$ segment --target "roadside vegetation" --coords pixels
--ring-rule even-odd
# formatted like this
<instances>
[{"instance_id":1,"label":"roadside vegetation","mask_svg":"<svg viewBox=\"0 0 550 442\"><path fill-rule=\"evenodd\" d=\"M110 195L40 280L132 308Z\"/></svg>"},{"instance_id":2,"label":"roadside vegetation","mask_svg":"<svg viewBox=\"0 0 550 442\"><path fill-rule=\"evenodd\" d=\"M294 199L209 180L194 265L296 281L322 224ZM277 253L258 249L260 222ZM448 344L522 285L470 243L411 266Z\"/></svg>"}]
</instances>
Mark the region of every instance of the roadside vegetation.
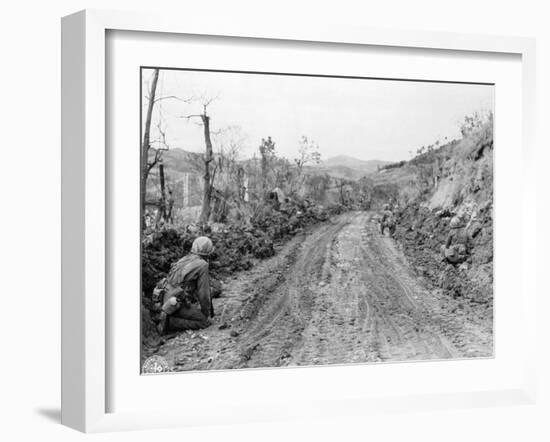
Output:
<instances>
[{"instance_id":1,"label":"roadside vegetation","mask_svg":"<svg viewBox=\"0 0 550 442\"><path fill-rule=\"evenodd\" d=\"M362 228L358 223L365 223L386 204L390 204L398 225L393 238L406 263L398 265L403 281L407 282L409 265L424 287L413 285L418 293L429 293L434 286L443 298L450 298L454 307L475 318L484 330L493 322L493 118L491 113L477 113L464 119L459 140L442 139L411 152L410 159L391 163L380 161L354 168L354 158L332 163L321 156L319 145L307 134L296 140L293 159L281 155L276 141L267 132L263 139L252 141L256 145L253 155L244 157L243 149L251 144L241 126L217 127L212 102L224 97L175 97L158 95L159 70L153 69L143 106L141 189L142 337L146 355L155 351L160 341L148 313L155 284L166 275L175 262L190 251L194 238L205 235L212 239L215 249L209 264L213 297L220 297L226 280L258 266L277 266L266 294L277 291L288 297L290 282L283 277L287 272L301 274L301 265L310 272L305 296L314 296L313 285L329 270L341 274L341 279L321 281L322 286L333 284L334 293L341 289L337 285L348 278L346 267L358 262L378 268L378 278L386 278L385 282L374 288L383 296L397 296L404 283L388 289L392 271L379 264L396 265L380 239L366 241L375 229ZM168 129L163 121L162 104L164 100L177 100L182 106L181 124L198 124L202 134L201 152L189 152L169 145ZM228 308L241 323L239 333L246 333L246 321L254 321L266 299L263 293L252 295L238 294L249 308L243 317L240 304ZM441 249L452 240L463 245L464 253L454 263L447 260ZM360 241L366 256L352 258L349 250L338 249L337 244L347 244L350 250ZM295 339L302 331L298 316L291 325L297 329ZM296 263L296 256L303 256L309 263ZM257 285L262 286L264 277L255 275ZM222 322L219 330L231 328ZM291 356L286 356L278 362L288 362ZM312 306L314 301L308 298L304 303ZM273 316L281 313L273 306ZM272 265L281 255L285 259Z\"/></svg>"},{"instance_id":2,"label":"roadside vegetation","mask_svg":"<svg viewBox=\"0 0 550 442\"><path fill-rule=\"evenodd\" d=\"M199 236L206 235L212 239L215 249L210 261L210 269L215 293L219 292L219 280L235 272L249 269L259 260L273 256L277 248L294 236L310 226L328 220L331 216L350 209L367 208L370 202L371 181L366 178L357 181L330 174L321 165L322 160L317 142L305 135L296 140L295 157L287 158L279 154L276 141L269 134L259 141L252 157L244 158L242 152L248 140L241 126L217 127L215 113L210 112L213 102L224 97L179 97L159 95L159 69L154 69L146 84L146 94L143 105L141 196L142 228L142 302L145 309L149 308L152 291L156 283L165 276L174 262L190 251L193 240ZM203 135L203 152L188 152L169 145L167 134L170 128L164 123L162 105L165 100L175 100L181 104L181 124L198 124Z\"/></svg>"}]
</instances>

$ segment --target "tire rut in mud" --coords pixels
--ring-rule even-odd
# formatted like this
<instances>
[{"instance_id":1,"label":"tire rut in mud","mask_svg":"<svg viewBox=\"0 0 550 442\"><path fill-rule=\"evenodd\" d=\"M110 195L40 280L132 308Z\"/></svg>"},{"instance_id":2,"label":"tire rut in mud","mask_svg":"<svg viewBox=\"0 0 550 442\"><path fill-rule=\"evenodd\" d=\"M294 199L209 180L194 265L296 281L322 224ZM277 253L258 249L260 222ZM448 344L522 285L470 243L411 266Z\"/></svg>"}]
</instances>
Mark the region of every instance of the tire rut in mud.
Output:
<instances>
[{"instance_id":1,"label":"tire rut in mud","mask_svg":"<svg viewBox=\"0 0 550 442\"><path fill-rule=\"evenodd\" d=\"M315 288L325 272L324 265L331 248L332 242L339 232L349 221L349 216L342 216L334 223L328 223L308 235L294 251L283 270L284 278L278 287L266 296L261 284L259 290L264 301L249 325L249 331L245 332L237 343L240 360L237 366L241 368L250 367L264 367L288 365L293 361L295 353L302 343L304 330L310 323L317 295Z\"/></svg>"},{"instance_id":2,"label":"tire rut in mud","mask_svg":"<svg viewBox=\"0 0 550 442\"><path fill-rule=\"evenodd\" d=\"M442 295L416 277L409 267L407 260L393 239L380 235L368 212L348 212L297 236L273 257L249 271L238 275L228 285L225 297L217 301L216 310L223 312L213 327L198 333L185 333L159 353L167 356L175 370L218 369L315 365L453 358L457 357L488 356L492 354L492 332L487 324L472 322L466 317L456 315L458 302ZM177 359L185 358L185 363L178 365Z\"/></svg>"}]
</instances>

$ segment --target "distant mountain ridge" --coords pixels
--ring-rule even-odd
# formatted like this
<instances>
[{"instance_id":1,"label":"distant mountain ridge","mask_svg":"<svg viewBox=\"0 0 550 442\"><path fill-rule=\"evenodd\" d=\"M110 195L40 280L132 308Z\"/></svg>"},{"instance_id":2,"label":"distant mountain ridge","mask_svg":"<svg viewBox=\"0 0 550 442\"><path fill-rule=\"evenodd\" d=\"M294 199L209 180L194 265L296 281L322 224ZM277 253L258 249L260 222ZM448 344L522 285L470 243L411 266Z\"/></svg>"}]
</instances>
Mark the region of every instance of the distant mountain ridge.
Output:
<instances>
[{"instance_id":1,"label":"distant mountain ridge","mask_svg":"<svg viewBox=\"0 0 550 442\"><path fill-rule=\"evenodd\" d=\"M317 167L319 169L331 176L338 178L345 178L353 180L359 179L367 175L377 172L379 167L391 163L387 161L377 160L362 160L346 155L340 155L331 157L321 162Z\"/></svg>"},{"instance_id":2,"label":"distant mountain ridge","mask_svg":"<svg viewBox=\"0 0 550 442\"><path fill-rule=\"evenodd\" d=\"M346 155L338 155L327 159L323 161L318 165L306 167L307 172L315 174L326 174L335 178L344 178L352 180L357 180L367 175L377 172L378 167L391 163L387 161L377 160L362 160ZM163 153L164 162L167 173L174 179L178 179L185 173L202 174L203 163L202 160L202 153L188 151L176 148Z\"/></svg>"},{"instance_id":3,"label":"distant mountain ridge","mask_svg":"<svg viewBox=\"0 0 550 442\"><path fill-rule=\"evenodd\" d=\"M340 155L331 157L321 162L327 167L338 166L343 166L353 168L359 168L376 170L377 166L387 164L390 162L379 160L363 160L353 157L346 155Z\"/></svg>"}]
</instances>

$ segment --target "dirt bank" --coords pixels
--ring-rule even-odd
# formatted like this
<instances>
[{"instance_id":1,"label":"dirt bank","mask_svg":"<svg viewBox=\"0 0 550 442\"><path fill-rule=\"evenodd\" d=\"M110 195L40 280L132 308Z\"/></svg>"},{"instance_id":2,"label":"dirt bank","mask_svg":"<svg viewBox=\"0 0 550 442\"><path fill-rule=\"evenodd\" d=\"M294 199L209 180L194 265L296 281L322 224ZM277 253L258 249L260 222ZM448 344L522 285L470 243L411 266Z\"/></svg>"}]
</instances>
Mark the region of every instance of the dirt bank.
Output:
<instances>
[{"instance_id":1,"label":"dirt bank","mask_svg":"<svg viewBox=\"0 0 550 442\"><path fill-rule=\"evenodd\" d=\"M199 332L186 332L166 337L163 344L154 351L165 358L173 371L259 367L415 360L487 356L493 354L492 320L464 309L464 301L446 295L426 278L419 278L395 240L380 235L368 212L350 212L308 229L295 237L278 250L275 256L261 262L250 270L236 274L225 282L222 298L214 300L217 315L212 326Z\"/></svg>"},{"instance_id":2,"label":"dirt bank","mask_svg":"<svg viewBox=\"0 0 550 442\"><path fill-rule=\"evenodd\" d=\"M373 176L375 188L380 187L387 193L376 201L378 208L391 201L397 221L395 236L418 278L424 279L450 297L459 300L461 308L471 316L477 316L480 321L492 321L493 315L493 154L494 150L492 117L472 130L464 131L462 139L452 141L436 149L430 149L409 161L398 163Z\"/></svg>"},{"instance_id":3,"label":"dirt bank","mask_svg":"<svg viewBox=\"0 0 550 442\"><path fill-rule=\"evenodd\" d=\"M462 263L450 264L444 260L440 249L452 231L449 226L451 218L449 212L432 210L413 203L397 214L398 224L395 236L405 252L418 276L428 278L433 285L441 288L448 296L462 299L465 305L470 306L478 313L484 315L488 320L493 318L493 232L492 205L487 204L479 209L475 219L459 230L460 237L465 247L466 254Z\"/></svg>"}]
</instances>

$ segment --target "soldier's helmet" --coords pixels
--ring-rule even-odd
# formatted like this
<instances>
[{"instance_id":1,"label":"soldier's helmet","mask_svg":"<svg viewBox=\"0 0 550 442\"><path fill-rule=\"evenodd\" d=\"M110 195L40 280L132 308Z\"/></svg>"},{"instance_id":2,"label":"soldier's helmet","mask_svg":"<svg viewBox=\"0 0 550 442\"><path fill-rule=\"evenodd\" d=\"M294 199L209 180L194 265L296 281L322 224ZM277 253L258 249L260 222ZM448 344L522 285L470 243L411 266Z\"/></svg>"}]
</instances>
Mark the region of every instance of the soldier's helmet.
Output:
<instances>
[{"instance_id":1,"label":"soldier's helmet","mask_svg":"<svg viewBox=\"0 0 550 442\"><path fill-rule=\"evenodd\" d=\"M458 216L454 216L450 221L450 223L449 225L451 229L456 229L461 227L461 221L459 217Z\"/></svg>"},{"instance_id":2,"label":"soldier's helmet","mask_svg":"<svg viewBox=\"0 0 550 442\"><path fill-rule=\"evenodd\" d=\"M195 239L192 245L191 252L200 256L208 256L213 253L214 247L212 241L208 237L202 236Z\"/></svg>"}]
</instances>

